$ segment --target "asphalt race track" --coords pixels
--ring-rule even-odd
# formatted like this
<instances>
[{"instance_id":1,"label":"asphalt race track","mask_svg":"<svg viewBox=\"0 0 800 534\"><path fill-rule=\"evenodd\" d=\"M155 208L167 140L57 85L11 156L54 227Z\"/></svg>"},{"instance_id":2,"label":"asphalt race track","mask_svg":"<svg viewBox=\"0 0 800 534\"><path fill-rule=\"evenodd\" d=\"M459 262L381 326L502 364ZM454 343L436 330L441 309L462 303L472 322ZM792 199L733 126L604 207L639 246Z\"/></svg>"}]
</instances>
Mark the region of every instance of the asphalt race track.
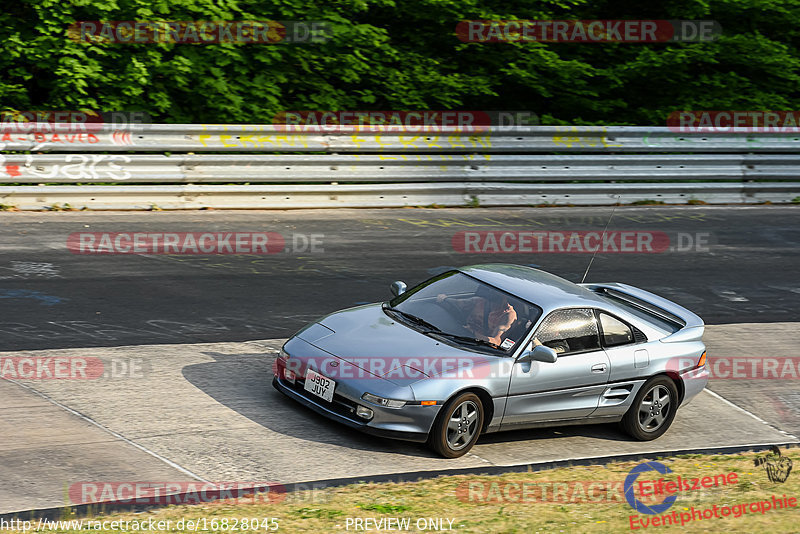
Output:
<instances>
[{"instance_id":1,"label":"asphalt race track","mask_svg":"<svg viewBox=\"0 0 800 534\"><path fill-rule=\"evenodd\" d=\"M103 362L104 373L91 380L0 380L0 471L0 513L65 505L64 487L85 480L240 480L288 483L395 473L515 465L542 461L633 453L794 442L800 434L800 397L796 375L719 377L694 402L681 410L671 431L653 443L634 443L610 426L592 426L504 433L484 436L470 454L456 460L442 460L420 446L364 436L334 424L288 401L270 387L271 365L282 339L321 314L361 303L387 299L389 282L401 278L411 285L450 267L494 261L534 265L579 282L592 254L571 252L521 253L459 253L458 232L602 232L611 208L482 209L478 208L260 212L125 212L0 213L0 357L75 355ZM659 293L697 312L710 325L705 336L710 358L800 358L797 334L800 323L800 208L795 206L715 207L625 207L617 208L608 232L648 232L669 239L662 252L598 253L586 281L622 281ZM76 255L67 249L68 235L78 232L225 232L279 232L287 244L284 252L267 255Z\"/></svg>"},{"instance_id":2,"label":"asphalt race track","mask_svg":"<svg viewBox=\"0 0 800 534\"><path fill-rule=\"evenodd\" d=\"M538 209L331 210L268 212L135 212L1 213L0 301L4 304L0 325L4 350L16 350L165 343L230 341L287 337L307 322L323 314L360 303L386 300L390 282L400 278L411 285L452 266L489 262L511 262L534 265L579 282L591 255L585 253L505 254L467 254L453 251L453 236L460 231L603 231L611 208ZM686 208L620 207L608 229L663 232L672 239L671 245L690 249L685 252L598 254L587 281L622 281L657 292L696 311L709 323L800 321L800 283L797 266L800 259L800 209L794 206L715 208L702 206ZM67 237L74 232L137 232L271 231L281 233L292 249L296 239L298 251L267 255L168 255L77 255L66 249ZM705 246L696 252L687 242L698 233ZM315 235L323 236L316 252L304 241Z\"/></svg>"}]
</instances>

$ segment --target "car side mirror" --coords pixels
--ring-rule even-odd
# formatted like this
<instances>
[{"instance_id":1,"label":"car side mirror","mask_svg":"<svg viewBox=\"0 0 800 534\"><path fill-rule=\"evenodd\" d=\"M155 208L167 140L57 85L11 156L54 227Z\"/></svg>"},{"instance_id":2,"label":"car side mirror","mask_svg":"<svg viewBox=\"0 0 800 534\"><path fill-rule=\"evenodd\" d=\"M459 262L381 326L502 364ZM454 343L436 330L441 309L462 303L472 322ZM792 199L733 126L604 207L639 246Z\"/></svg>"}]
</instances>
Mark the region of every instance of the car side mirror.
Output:
<instances>
[{"instance_id":1,"label":"car side mirror","mask_svg":"<svg viewBox=\"0 0 800 534\"><path fill-rule=\"evenodd\" d=\"M390 286L390 290L394 296L398 296L402 294L407 291L407 286L404 282L400 281L394 281Z\"/></svg>"},{"instance_id":2,"label":"car side mirror","mask_svg":"<svg viewBox=\"0 0 800 534\"><path fill-rule=\"evenodd\" d=\"M533 361L537 361L547 363L555 363L558 358L556 351L549 347L542 345L535 345L532 350L527 350L517 359L517 363L523 363Z\"/></svg>"}]
</instances>

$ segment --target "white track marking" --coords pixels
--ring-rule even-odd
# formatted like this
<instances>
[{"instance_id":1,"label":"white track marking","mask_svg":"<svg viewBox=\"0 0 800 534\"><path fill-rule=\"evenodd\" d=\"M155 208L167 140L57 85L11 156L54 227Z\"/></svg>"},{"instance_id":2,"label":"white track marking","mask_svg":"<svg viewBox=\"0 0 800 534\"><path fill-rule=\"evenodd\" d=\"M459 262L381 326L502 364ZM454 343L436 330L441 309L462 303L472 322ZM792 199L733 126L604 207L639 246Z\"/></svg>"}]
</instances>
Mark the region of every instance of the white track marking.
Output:
<instances>
[{"instance_id":1,"label":"white track marking","mask_svg":"<svg viewBox=\"0 0 800 534\"><path fill-rule=\"evenodd\" d=\"M466 456L475 458L480 460L490 465L496 466L497 464L486 459L476 454L475 454L472 450L468 452L467 451Z\"/></svg>"},{"instance_id":2,"label":"white track marking","mask_svg":"<svg viewBox=\"0 0 800 534\"><path fill-rule=\"evenodd\" d=\"M733 302L748 302L749 299L741 295L735 291L731 289L722 288L718 288L712 287L711 291L718 296L726 300Z\"/></svg>"},{"instance_id":3,"label":"white track marking","mask_svg":"<svg viewBox=\"0 0 800 534\"><path fill-rule=\"evenodd\" d=\"M144 452L165 463L171 467L203 483L210 483L209 481L170 460L147 448L119 434L77 411L64 405L44 394L27 385L5 377L4 379L26 389L54 405L70 413L95 426L118 439Z\"/></svg>"},{"instance_id":4,"label":"white track marking","mask_svg":"<svg viewBox=\"0 0 800 534\"><path fill-rule=\"evenodd\" d=\"M745 409L735 404L707 388L706 387L703 391L714 397L737 410L745 414L783 434L795 440L800 440L800 438L778 428Z\"/></svg>"}]
</instances>

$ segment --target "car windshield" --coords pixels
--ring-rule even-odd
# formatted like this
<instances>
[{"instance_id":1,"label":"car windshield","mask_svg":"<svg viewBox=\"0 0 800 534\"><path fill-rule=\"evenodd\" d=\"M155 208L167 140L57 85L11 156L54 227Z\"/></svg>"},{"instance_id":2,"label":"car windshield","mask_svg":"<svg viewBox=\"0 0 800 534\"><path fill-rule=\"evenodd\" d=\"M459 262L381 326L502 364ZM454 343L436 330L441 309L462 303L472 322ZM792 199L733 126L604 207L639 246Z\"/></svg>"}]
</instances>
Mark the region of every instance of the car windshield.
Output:
<instances>
[{"instance_id":1,"label":"car windshield","mask_svg":"<svg viewBox=\"0 0 800 534\"><path fill-rule=\"evenodd\" d=\"M542 312L540 308L512 295L458 271L451 271L428 280L393 299L385 307L386 312L432 336L439 337L459 345L475 349L510 354L523 339Z\"/></svg>"}]
</instances>

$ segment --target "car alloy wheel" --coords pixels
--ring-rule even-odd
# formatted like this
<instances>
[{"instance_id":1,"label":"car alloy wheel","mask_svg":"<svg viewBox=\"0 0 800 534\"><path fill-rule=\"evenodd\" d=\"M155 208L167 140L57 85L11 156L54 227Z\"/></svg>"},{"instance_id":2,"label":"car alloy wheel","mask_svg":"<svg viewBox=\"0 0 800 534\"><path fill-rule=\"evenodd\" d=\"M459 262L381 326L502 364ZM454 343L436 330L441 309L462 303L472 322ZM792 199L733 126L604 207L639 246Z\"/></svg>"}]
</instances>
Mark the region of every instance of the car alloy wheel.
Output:
<instances>
[{"instance_id":1,"label":"car alloy wheel","mask_svg":"<svg viewBox=\"0 0 800 534\"><path fill-rule=\"evenodd\" d=\"M468 400L458 405L456 409L448 420L447 429L447 442L449 447L455 451L460 450L468 445L478 431L477 425L478 419L478 406L475 402Z\"/></svg>"},{"instance_id":2,"label":"car alloy wheel","mask_svg":"<svg viewBox=\"0 0 800 534\"><path fill-rule=\"evenodd\" d=\"M445 407L433 427L429 440L433 449L443 456L449 458L460 457L470 450L478 438L483 425L484 411L480 400L474 393L464 393L450 401Z\"/></svg>"},{"instance_id":3,"label":"car alloy wheel","mask_svg":"<svg viewBox=\"0 0 800 534\"><path fill-rule=\"evenodd\" d=\"M664 423L672 408L670 394L666 387L662 385L656 385L647 392L641 401L638 415L639 425L642 430L646 432L653 432L659 429Z\"/></svg>"},{"instance_id":4,"label":"car alloy wheel","mask_svg":"<svg viewBox=\"0 0 800 534\"><path fill-rule=\"evenodd\" d=\"M631 436L642 441L652 440L662 435L668 429L675 417L678 401L678 391L676 385L670 377L659 375L648 380L641 388L637 394L631 406L621 421L622 428Z\"/></svg>"}]
</instances>

